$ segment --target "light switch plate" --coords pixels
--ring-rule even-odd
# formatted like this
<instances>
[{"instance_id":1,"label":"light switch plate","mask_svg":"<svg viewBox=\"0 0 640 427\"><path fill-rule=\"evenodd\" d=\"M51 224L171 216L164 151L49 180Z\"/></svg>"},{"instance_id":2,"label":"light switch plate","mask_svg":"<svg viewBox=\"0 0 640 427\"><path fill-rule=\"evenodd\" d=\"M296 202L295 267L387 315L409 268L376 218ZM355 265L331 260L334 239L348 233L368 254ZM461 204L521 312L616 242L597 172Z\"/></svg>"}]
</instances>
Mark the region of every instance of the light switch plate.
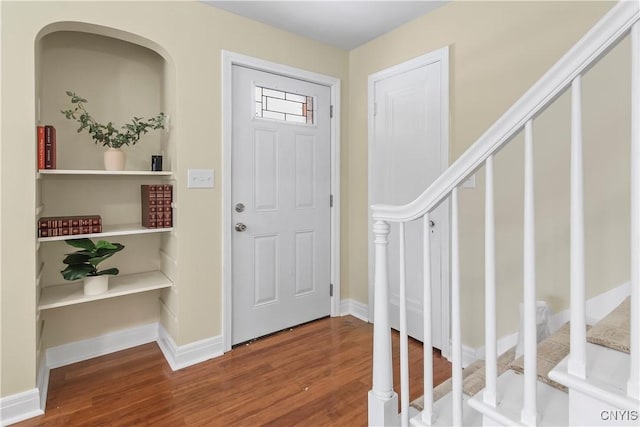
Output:
<instances>
[{"instance_id":1,"label":"light switch plate","mask_svg":"<svg viewBox=\"0 0 640 427\"><path fill-rule=\"evenodd\" d=\"M188 169L188 188L214 188L214 171L210 169Z\"/></svg>"}]
</instances>

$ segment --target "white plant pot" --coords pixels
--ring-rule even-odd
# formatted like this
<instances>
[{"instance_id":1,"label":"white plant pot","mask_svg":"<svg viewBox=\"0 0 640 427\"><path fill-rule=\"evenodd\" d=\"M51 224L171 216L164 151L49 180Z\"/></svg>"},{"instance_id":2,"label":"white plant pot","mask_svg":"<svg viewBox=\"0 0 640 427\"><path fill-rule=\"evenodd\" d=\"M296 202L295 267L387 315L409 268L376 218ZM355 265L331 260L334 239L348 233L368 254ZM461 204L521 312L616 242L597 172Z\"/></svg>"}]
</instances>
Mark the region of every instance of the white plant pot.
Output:
<instances>
[{"instance_id":1,"label":"white plant pot","mask_svg":"<svg viewBox=\"0 0 640 427\"><path fill-rule=\"evenodd\" d=\"M104 152L104 164L105 170L110 171L120 171L124 170L126 161L126 153L120 149L110 148Z\"/></svg>"},{"instance_id":2,"label":"white plant pot","mask_svg":"<svg viewBox=\"0 0 640 427\"><path fill-rule=\"evenodd\" d=\"M108 290L108 283L109 275L101 275L99 276L86 276L84 279L84 295L96 295L104 293Z\"/></svg>"}]
</instances>

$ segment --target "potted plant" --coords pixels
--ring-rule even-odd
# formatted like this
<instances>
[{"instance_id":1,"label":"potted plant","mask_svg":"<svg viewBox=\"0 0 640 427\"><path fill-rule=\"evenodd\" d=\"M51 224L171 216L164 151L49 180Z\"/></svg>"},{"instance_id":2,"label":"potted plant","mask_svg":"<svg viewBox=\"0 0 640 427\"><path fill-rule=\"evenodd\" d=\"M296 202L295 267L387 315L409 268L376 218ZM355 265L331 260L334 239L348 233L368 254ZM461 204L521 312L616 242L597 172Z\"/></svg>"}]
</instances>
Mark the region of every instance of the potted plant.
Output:
<instances>
[{"instance_id":1,"label":"potted plant","mask_svg":"<svg viewBox=\"0 0 640 427\"><path fill-rule=\"evenodd\" d=\"M124 249L124 245L117 243L112 243L102 240L94 244L93 241L87 238L65 240L66 243L82 250L67 254L63 262L67 266L61 273L65 280L70 280L84 279L84 295L94 295L106 292L108 289L108 276L120 274L118 268L111 268L103 270L98 270L98 265L118 252Z\"/></svg>"},{"instance_id":2,"label":"potted plant","mask_svg":"<svg viewBox=\"0 0 640 427\"><path fill-rule=\"evenodd\" d=\"M111 121L106 124L98 123L85 108L84 104L88 102L87 100L70 91L65 92L70 98L73 108L60 111L68 119L75 119L80 125L77 131L79 133L86 129L94 141L95 145L99 143L108 148L104 155L105 167L106 170L124 170L125 160L125 153L120 149L124 145L134 145L140 140L141 136L151 130L164 129L165 123L165 115L161 112L157 116L150 119L146 119L134 116L130 123L125 124L118 129Z\"/></svg>"}]
</instances>

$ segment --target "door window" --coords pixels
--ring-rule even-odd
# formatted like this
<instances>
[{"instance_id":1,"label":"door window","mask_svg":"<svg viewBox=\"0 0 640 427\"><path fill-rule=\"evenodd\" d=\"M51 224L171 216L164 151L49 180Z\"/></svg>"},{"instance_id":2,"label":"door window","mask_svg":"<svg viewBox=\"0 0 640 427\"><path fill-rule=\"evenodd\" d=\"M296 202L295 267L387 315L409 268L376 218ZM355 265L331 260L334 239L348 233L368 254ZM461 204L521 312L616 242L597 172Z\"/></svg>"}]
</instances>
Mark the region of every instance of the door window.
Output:
<instances>
[{"instance_id":1,"label":"door window","mask_svg":"<svg viewBox=\"0 0 640 427\"><path fill-rule=\"evenodd\" d=\"M303 95L291 93L285 91L267 88L255 85L255 116L261 118L273 119L282 121L314 125L314 101L312 96Z\"/></svg>"}]
</instances>

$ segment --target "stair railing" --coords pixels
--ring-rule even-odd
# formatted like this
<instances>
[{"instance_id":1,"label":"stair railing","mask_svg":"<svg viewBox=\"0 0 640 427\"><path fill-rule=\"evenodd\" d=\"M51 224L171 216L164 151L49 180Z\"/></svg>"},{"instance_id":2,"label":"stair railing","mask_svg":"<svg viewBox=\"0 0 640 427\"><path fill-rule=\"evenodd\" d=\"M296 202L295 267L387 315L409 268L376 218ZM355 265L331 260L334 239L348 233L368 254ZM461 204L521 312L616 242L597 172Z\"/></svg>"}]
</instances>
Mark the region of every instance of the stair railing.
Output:
<instances>
[{"instance_id":1,"label":"stair railing","mask_svg":"<svg viewBox=\"0 0 640 427\"><path fill-rule=\"evenodd\" d=\"M587 371L584 260L584 216L582 158L582 121L581 76L623 38L631 33L632 44L631 167L631 324L630 367L627 394L628 398L639 399L639 394L640 274L640 23L639 1L622 2L615 6L528 91L464 153L415 200L403 206L372 205L373 231L375 237L373 383L369 396L369 425L409 425L409 398L404 241L404 223L423 219L424 265L424 408L420 415L412 419L412 425L432 425L438 416L433 409L433 388L430 298L431 294L430 269L429 215L440 203L451 203L451 295L452 425L463 425L462 352L460 309L459 227L458 220L458 186L484 164L486 177L485 210L485 341L486 385L482 395L484 404L494 409L498 406L495 274L495 240L493 170L493 156L521 130L525 133L524 236L524 397L520 423L534 427L537 422L536 381L536 321L535 236L533 172L533 120L570 86L572 99L571 128L571 177L570 306L571 316L569 373L585 379ZM401 404L399 420L397 394L393 389L391 335L389 316L388 248L390 223L400 223L400 323Z\"/></svg>"}]
</instances>

